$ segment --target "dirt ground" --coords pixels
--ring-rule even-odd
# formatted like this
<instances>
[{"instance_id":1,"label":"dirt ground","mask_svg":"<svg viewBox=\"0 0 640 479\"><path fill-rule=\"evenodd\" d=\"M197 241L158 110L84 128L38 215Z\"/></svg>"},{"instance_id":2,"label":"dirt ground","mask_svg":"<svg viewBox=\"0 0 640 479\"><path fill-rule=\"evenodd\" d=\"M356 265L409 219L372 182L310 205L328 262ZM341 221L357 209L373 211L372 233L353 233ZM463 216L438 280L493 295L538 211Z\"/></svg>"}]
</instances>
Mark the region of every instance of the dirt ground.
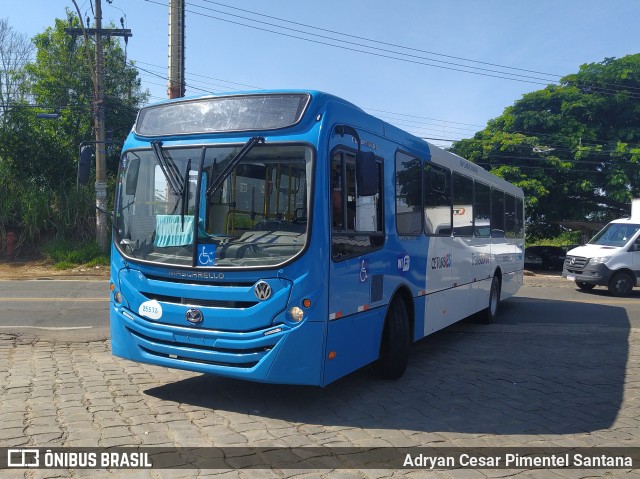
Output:
<instances>
[{"instance_id":1,"label":"dirt ground","mask_svg":"<svg viewBox=\"0 0 640 479\"><path fill-rule=\"evenodd\" d=\"M12 260L0 259L0 280L31 279L64 279L109 280L109 266L98 266L94 267L80 266L70 269L61 270L54 268L50 261L38 259L22 260L18 259Z\"/></svg>"},{"instance_id":2,"label":"dirt ground","mask_svg":"<svg viewBox=\"0 0 640 479\"><path fill-rule=\"evenodd\" d=\"M98 266L94 267L80 266L71 269L61 270L54 268L51 262L42 259L34 260L12 260L0 259L0 280L14 280L18 279L29 280L47 279L102 280L108 280L110 276L109 266ZM528 286L536 287L553 285L573 287L573 283L566 280L559 273L549 272L533 272L525 271L524 284Z\"/></svg>"}]
</instances>

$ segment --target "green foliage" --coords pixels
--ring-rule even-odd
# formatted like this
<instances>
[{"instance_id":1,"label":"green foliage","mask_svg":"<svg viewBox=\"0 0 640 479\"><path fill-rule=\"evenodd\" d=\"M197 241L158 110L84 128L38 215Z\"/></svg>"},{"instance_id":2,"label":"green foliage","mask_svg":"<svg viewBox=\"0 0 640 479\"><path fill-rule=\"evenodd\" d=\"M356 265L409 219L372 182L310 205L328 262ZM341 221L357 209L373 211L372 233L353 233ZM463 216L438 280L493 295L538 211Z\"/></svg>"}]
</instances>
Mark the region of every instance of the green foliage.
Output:
<instances>
[{"instance_id":1,"label":"green foliage","mask_svg":"<svg viewBox=\"0 0 640 479\"><path fill-rule=\"evenodd\" d=\"M16 233L16 248L19 252L23 247L36 245L44 238L55 236L73 238L84 242L95 235L95 216L91 190L77 190L74 184L68 181L55 185L28 179L20 182L11 176L3 174L3 166L0 162L0 235L4 238L8 229Z\"/></svg>"},{"instance_id":2,"label":"green foliage","mask_svg":"<svg viewBox=\"0 0 640 479\"><path fill-rule=\"evenodd\" d=\"M640 53L619 59L606 59L600 63L582 65L578 73L566 76L559 84L525 95L474 137L455 143L452 150L523 188L526 196L527 226L528 236L535 238L550 238L562 233L558 222L570 220L605 221L624 215L632 198L640 197Z\"/></svg>"},{"instance_id":3,"label":"green foliage","mask_svg":"<svg viewBox=\"0 0 640 479\"><path fill-rule=\"evenodd\" d=\"M555 237L551 238L538 238L529 242L528 238L526 246L544 245L557 246L565 246L572 245L581 244L582 240L581 233L580 231L566 231Z\"/></svg>"},{"instance_id":4,"label":"green foliage","mask_svg":"<svg viewBox=\"0 0 640 479\"><path fill-rule=\"evenodd\" d=\"M73 38L65 33L65 28L80 26L77 18L67 10L67 18L55 20L55 24L33 38L36 49L35 58L11 78L20 79L21 83L15 90L23 93L13 99L11 105L0 110L0 247L4 241L8 230L14 231L17 237L17 248L34 247L41 241L52 237L71 238L75 241L84 242L95 235L95 195L92 186L79 190L75 188L79 143L93 140L93 84L87 55L94 47L92 38L86 45L83 36ZM125 60L125 54L118 38L105 38L103 42L105 62L105 101L104 108L108 135L115 142L107 148L107 179L112 199L121 146L134 120L139 107L146 102L148 93L141 91L141 83L135 68ZM44 111L57 111L61 116L56 120L37 119L33 103L43 106ZM0 63L0 70L6 67Z\"/></svg>"},{"instance_id":5,"label":"green foliage","mask_svg":"<svg viewBox=\"0 0 640 479\"><path fill-rule=\"evenodd\" d=\"M108 265L109 261L108 257L101 253L99 246L94 242L81 243L77 244L67 240L56 239L49 242L43 249L45 256L55 262L57 268L62 269L68 269L83 264L90 266L103 265Z\"/></svg>"}]
</instances>

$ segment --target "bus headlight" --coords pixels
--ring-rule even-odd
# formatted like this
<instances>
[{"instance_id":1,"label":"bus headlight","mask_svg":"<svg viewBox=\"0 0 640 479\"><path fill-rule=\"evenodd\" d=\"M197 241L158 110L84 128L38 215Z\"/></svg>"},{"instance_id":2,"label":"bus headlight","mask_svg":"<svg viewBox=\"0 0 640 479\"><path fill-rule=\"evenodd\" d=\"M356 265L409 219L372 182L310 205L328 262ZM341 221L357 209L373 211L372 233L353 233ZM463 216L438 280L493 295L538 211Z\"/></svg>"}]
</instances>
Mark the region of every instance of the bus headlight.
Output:
<instances>
[{"instance_id":1,"label":"bus headlight","mask_svg":"<svg viewBox=\"0 0 640 479\"><path fill-rule=\"evenodd\" d=\"M290 317L294 322L298 322L302 321L304 317L304 313L302 309L296 306L294 306L288 312Z\"/></svg>"},{"instance_id":2,"label":"bus headlight","mask_svg":"<svg viewBox=\"0 0 640 479\"><path fill-rule=\"evenodd\" d=\"M116 289L115 285L112 283L110 283L110 291L112 292L114 301L116 304L121 305L125 299L120 291Z\"/></svg>"},{"instance_id":3,"label":"bus headlight","mask_svg":"<svg viewBox=\"0 0 640 479\"><path fill-rule=\"evenodd\" d=\"M123 300L123 297L120 291L115 291L114 294L114 301L119 304L121 304Z\"/></svg>"},{"instance_id":4,"label":"bus headlight","mask_svg":"<svg viewBox=\"0 0 640 479\"><path fill-rule=\"evenodd\" d=\"M610 260L611 258L610 256L606 256L604 257L597 257L591 258L589 262L592 264L603 264Z\"/></svg>"}]
</instances>

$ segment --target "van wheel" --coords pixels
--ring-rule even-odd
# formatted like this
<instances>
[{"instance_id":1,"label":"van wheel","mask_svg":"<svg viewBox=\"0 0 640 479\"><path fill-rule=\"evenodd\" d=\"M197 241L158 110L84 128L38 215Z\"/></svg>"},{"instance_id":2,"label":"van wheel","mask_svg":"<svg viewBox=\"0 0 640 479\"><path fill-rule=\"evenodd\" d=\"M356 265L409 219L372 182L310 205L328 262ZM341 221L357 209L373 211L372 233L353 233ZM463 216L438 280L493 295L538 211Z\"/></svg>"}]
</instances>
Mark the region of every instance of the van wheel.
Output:
<instances>
[{"instance_id":1,"label":"van wheel","mask_svg":"<svg viewBox=\"0 0 640 479\"><path fill-rule=\"evenodd\" d=\"M490 292L489 297L489 303L487 309L481 314L480 318L482 322L487 324L495 322L500 309L500 303L501 289L499 277L495 274L492 280Z\"/></svg>"},{"instance_id":2,"label":"van wheel","mask_svg":"<svg viewBox=\"0 0 640 479\"><path fill-rule=\"evenodd\" d=\"M634 284L633 278L627 273L623 272L618 272L613 275L608 285L608 289L611 295L618 297L625 297L630 295L632 291Z\"/></svg>"},{"instance_id":3,"label":"van wheel","mask_svg":"<svg viewBox=\"0 0 640 479\"><path fill-rule=\"evenodd\" d=\"M575 281L576 286L581 290L585 291L589 291L594 289L595 288L595 284L583 282L581 281Z\"/></svg>"},{"instance_id":4,"label":"van wheel","mask_svg":"<svg viewBox=\"0 0 640 479\"><path fill-rule=\"evenodd\" d=\"M410 328L407 308L403 300L395 298L389 307L385 320L380 349L380 354L379 358L375 364L375 371L378 376L385 379L397 379L403 375L407 367L411 340L410 333Z\"/></svg>"}]
</instances>

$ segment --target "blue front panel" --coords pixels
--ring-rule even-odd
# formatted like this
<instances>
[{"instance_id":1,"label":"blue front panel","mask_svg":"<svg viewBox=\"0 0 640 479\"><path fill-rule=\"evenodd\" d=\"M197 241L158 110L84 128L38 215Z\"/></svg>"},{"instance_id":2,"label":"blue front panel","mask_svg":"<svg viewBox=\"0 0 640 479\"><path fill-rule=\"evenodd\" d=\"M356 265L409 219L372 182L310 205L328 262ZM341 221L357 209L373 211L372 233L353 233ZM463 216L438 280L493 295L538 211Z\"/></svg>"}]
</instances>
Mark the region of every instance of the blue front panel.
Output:
<instances>
[{"instance_id":1,"label":"blue front panel","mask_svg":"<svg viewBox=\"0 0 640 479\"><path fill-rule=\"evenodd\" d=\"M281 332L271 333L278 328L273 327L248 333L235 333L172 327L155 323L132 314L125 309L115 307L112 302L111 313L112 354L128 359L162 366L249 380L296 384L320 385L320 357L323 344L323 324L315 322L306 322L295 328L280 325ZM278 367L273 367L277 356L279 360Z\"/></svg>"},{"instance_id":2,"label":"blue front panel","mask_svg":"<svg viewBox=\"0 0 640 479\"><path fill-rule=\"evenodd\" d=\"M321 385L326 323L326 291L321 268L311 268L306 265L306 257L276 272L261 271L205 272L187 269L173 270L166 267L126 263L114 248L112 252L112 282L124 298L121 305L115 302L112 294L110 317L113 354L131 360L169 367L255 381L295 384ZM258 300L253 287L259 281L266 281L274 292L267 300ZM304 308L304 318L299 324L293 321L287 311L294 305L302 307L304 298L311 302L311 306ZM198 309L204 317L199 324L190 324L186 313L191 309Z\"/></svg>"},{"instance_id":3,"label":"blue front panel","mask_svg":"<svg viewBox=\"0 0 640 479\"><path fill-rule=\"evenodd\" d=\"M378 309L335 320L329 323L327 343L327 354L324 378L325 385L357 369L370 363L378 358L380 341L386 308L382 307Z\"/></svg>"}]
</instances>

